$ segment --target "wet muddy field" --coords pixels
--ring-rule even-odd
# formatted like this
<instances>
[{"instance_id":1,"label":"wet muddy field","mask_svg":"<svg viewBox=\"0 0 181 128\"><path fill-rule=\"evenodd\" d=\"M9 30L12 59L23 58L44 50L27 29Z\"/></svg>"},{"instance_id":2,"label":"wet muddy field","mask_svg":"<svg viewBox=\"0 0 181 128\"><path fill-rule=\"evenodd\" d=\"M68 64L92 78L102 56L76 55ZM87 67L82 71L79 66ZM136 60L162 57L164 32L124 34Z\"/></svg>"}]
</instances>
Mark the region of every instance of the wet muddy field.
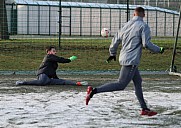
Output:
<instances>
[{"instance_id":1,"label":"wet muddy field","mask_svg":"<svg viewBox=\"0 0 181 128\"><path fill-rule=\"evenodd\" d=\"M144 116L140 116L140 107L134 93L133 83L131 82L125 90L121 91L98 94L92 98L88 106L85 105L86 86L56 85L58 86L16 86L15 83L18 80L31 80L35 79L35 76L27 75L28 76L20 75L0 75L0 128L71 128L134 128L181 128L181 77L165 75L143 75L143 86L144 96L149 107L159 113L155 116L151 117ZM113 81L117 79L118 75L64 75L59 77L76 81L85 80L89 82L94 87L95 87L104 83Z\"/></svg>"}]
</instances>

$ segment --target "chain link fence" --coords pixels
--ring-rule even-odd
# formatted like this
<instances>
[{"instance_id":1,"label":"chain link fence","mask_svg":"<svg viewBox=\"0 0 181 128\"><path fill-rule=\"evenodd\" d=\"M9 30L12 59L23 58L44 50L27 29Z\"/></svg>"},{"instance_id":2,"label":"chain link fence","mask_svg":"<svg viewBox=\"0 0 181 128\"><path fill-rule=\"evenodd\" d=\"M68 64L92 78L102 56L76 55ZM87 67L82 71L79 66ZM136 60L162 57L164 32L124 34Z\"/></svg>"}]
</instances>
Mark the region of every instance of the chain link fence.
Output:
<instances>
[{"instance_id":1,"label":"chain link fence","mask_svg":"<svg viewBox=\"0 0 181 128\"><path fill-rule=\"evenodd\" d=\"M7 14L8 32L12 35L57 35L59 32L59 25L61 25L61 35L66 35L70 36L74 35L79 36L100 36L101 29L105 27L110 29L113 35L126 21L132 17L133 11L138 5L130 4L129 8L124 4L112 4L92 3L62 2L61 7L62 5L61 12L61 24L59 24L59 2L55 1L38 1L20 0L16 0L12 3L7 3L6 6ZM146 11L146 16L145 21L150 25L152 32L152 36L174 36L176 32L177 26L175 25L178 21L178 12L176 11L159 7L150 6L146 5L142 5ZM135 4L140 2L136 1Z\"/></svg>"}]
</instances>

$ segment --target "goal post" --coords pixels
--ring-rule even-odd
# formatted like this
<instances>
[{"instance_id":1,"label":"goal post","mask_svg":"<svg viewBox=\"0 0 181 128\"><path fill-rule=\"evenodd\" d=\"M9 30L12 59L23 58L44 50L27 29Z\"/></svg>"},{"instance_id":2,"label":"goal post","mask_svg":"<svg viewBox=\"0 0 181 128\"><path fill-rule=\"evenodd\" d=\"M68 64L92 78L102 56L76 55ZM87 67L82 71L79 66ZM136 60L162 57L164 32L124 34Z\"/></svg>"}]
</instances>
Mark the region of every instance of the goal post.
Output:
<instances>
[{"instance_id":1,"label":"goal post","mask_svg":"<svg viewBox=\"0 0 181 128\"><path fill-rule=\"evenodd\" d=\"M180 9L178 22L177 31L175 39L175 43L174 44L172 57L170 69L170 74L173 75L177 75L181 76L181 41L179 39L180 22L181 20L181 6L180 4Z\"/></svg>"}]
</instances>

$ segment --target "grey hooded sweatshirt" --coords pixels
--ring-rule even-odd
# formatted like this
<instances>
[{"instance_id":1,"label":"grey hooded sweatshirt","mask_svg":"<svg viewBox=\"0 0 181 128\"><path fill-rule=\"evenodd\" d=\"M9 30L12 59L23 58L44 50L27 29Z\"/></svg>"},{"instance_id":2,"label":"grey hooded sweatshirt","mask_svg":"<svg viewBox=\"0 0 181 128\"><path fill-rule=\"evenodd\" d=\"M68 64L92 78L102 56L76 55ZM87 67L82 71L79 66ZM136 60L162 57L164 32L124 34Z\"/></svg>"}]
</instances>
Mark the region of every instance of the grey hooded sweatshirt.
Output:
<instances>
[{"instance_id":1,"label":"grey hooded sweatshirt","mask_svg":"<svg viewBox=\"0 0 181 128\"><path fill-rule=\"evenodd\" d=\"M150 42L151 39L150 34L150 29L148 25L144 22L142 17L136 16L134 16L132 20L128 21L115 35L110 46L109 51L111 56L116 56L117 50L118 47L120 43L122 43L122 47L120 52L119 59L120 65L139 65L141 57L142 51L143 46L153 52L158 53L160 52L160 47Z\"/></svg>"}]
</instances>

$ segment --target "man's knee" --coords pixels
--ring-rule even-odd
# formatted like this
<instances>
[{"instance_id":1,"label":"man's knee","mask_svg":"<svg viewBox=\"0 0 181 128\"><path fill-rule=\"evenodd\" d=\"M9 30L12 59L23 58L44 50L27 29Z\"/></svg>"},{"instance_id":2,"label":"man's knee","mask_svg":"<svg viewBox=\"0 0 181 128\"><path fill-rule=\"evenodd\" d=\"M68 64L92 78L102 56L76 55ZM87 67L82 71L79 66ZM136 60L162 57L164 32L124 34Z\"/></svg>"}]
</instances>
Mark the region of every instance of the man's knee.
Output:
<instances>
[{"instance_id":1,"label":"man's knee","mask_svg":"<svg viewBox=\"0 0 181 128\"><path fill-rule=\"evenodd\" d=\"M138 79L133 81L135 85L140 85L141 87L142 83L142 78Z\"/></svg>"},{"instance_id":2,"label":"man's knee","mask_svg":"<svg viewBox=\"0 0 181 128\"><path fill-rule=\"evenodd\" d=\"M43 85L41 86L48 85L50 82L46 80L45 80L40 80L36 83L39 85Z\"/></svg>"},{"instance_id":3,"label":"man's knee","mask_svg":"<svg viewBox=\"0 0 181 128\"><path fill-rule=\"evenodd\" d=\"M121 81L118 80L118 86L119 84L118 89L119 90L124 90L127 86L129 82L125 82Z\"/></svg>"}]
</instances>

